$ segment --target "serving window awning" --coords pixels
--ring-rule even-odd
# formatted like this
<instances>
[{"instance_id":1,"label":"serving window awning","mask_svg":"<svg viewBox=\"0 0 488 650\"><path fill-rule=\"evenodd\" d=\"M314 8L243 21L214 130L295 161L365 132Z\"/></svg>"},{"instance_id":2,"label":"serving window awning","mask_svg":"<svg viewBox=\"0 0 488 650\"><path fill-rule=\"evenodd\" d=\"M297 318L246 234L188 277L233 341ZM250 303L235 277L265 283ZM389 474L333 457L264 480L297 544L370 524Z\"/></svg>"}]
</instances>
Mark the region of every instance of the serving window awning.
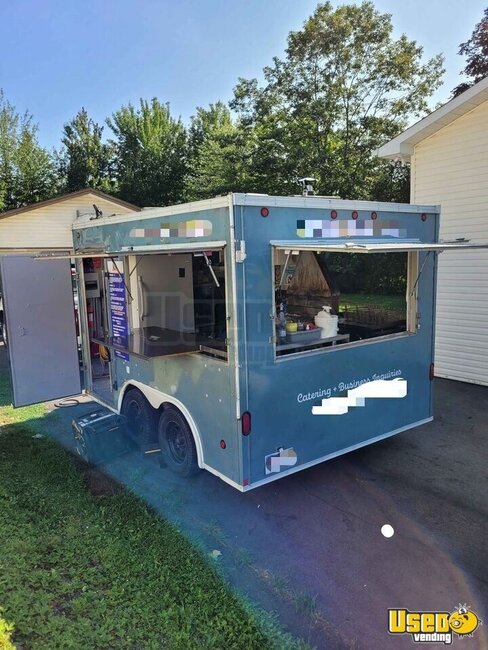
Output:
<instances>
[{"instance_id":1,"label":"serving window awning","mask_svg":"<svg viewBox=\"0 0 488 650\"><path fill-rule=\"evenodd\" d=\"M165 243L154 245L149 245L125 246L119 251L108 251L100 249L86 249L78 251L56 253L58 252L45 252L39 253L33 256L37 259L78 259L94 257L110 258L117 258L122 256L135 255L175 253L183 253L219 250L226 246L226 241L206 241L202 242L178 243Z\"/></svg>"},{"instance_id":2,"label":"serving window awning","mask_svg":"<svg viewBox=\"0 0 488 650\"><path fill-rule=\"evenodd\" d=\"M70 259L78 259L96 257L100 257L109 258L114 256L103 251L98 250L94 251L73 252L41 252L31 256L38 260L47 260Z\"/></svg>"},{"instance_id":3,"label":"serving window awning","mask_svg":"<svg viewBox=\"0 0 488 650\"><path fill-rule=\"evenodd\" d=\"M329 243L305 241L307 242L271 240L270 244L278 250L291 251L337 252L368 253L407 252L413 251L428 252L428 251L441 252L447 250L481 249L488 248L488 243L482 242L472 242L468 240L459 240L446 242L426 243L417 241L373 242L327 242Z\"/></svg>"},{"instance_id":4,"label":"serving window awning","mask_svg":"<svg viewBox=\"0 0 488 650\"><path fill-rule=\"evenodd\" d=\"M226 245L226 240L220 241L202 241L183 243L164 243L153 245L149 245L123 246L119 253L111 252L109 256L126 255L137 255L155 253L181 253L206 251L223 249Z\"/></svg>"}]
</instances>

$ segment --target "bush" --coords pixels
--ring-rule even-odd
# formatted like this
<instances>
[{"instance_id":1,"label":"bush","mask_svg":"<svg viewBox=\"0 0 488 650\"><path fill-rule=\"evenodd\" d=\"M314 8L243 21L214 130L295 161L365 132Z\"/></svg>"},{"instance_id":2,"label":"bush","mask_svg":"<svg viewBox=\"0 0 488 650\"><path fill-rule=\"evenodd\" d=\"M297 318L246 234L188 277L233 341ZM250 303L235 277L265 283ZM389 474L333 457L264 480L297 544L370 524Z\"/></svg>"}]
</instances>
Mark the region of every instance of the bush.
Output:
<instances>
[{"instance_id":1,"label":"bush","mask_svg":"<svg viewBox=\"0 0 488 650\"><path fill-rule=\"evenodd\" d=\"M11 636L13 632L14 626L4 620L1 616L2 611L0 608L0 650L15 650L15 647L11 641Z\"/></svg>"}]
</instances>

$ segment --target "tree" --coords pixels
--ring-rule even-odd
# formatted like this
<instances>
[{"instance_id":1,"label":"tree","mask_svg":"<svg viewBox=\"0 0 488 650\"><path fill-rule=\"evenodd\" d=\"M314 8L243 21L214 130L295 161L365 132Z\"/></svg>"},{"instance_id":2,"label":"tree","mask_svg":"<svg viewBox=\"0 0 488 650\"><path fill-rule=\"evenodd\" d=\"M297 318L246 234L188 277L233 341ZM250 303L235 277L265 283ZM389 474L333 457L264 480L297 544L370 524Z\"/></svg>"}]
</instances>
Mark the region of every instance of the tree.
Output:
<instances>
[{"instance_id":1,"label":"tree","mask_svg":"<svg viewBox=\"0 0 488 650\"><path fill-rule=\"evenodd\" d=\"M112 142L116 153L115 171L121 198L141 206L149 206L170 205L182 200L186 169L187 147L187 136L186 131L180 119L176 120L171 116L169 104L162 104L155 97L149 102L141 99L138 110L133 105L123 106L106 121L116 137Z\"/></svg>"},{"instance_id":2,"label":"tree","mask_svg":"<svg viewBox=\"0 0 488 650\"><path fill-rule=\"evenodd\" d=\"M334 8L330 2L319 5L300 31L290 33L284 59L274 58L272 65L264 69L265 84L261 88L256 80L239 80L230 106L237 112L242 127L255 129L257 145L252 162L256 183L255 191L276 191L289 193L299 176L314 176L320 194L339 195L343 198L373 198L380 178L392 177L388 165L376 157L374 152L380 144L403 130L410 119L423 115L428 109L427 99L441 83L443 57L437 56L423 63L421 46L403 36L395 40L392 36L391 15L378 13L371 2Z\"/></svg>"},{"instance_id":3,"label":"tree","mask_svg":"<svg viewBox=\"0 0 488 650\"><path fill-rule=\"evenodd\" d=\"M91 118L83 107L72 120L64 125L62 139L63 149L59 155L59 171L64 180L64 188L67 193L90 187L107 192L114 192L116 188L113 176L114 154L114 149L112 145L102 142L103 128Z\"/></svg>"},{"instance_id":4,"label":"tree","mask_svg":"<svg viewBox=\"0 0 488 650\"><path fill-rule=\"evenodd\" d=\"M483 18L475 27L470 38L465 42L460 44L459 54L466 57L467 63L463 71L466 76L470 78L470 82L463 82L454 88L451 96L456 97L473 85L488 76L488 7L484 12Z\"/></svg>"},{"instance_id":5,"label":"tree","mask_svg":"<svg viewBox=\"0 0 488 650\"><path fill-rule=\"evenodd\" d=\"M244 130L240 128L233 120L229 109L222 101L210 105L208 109L197 108L196 115L192 117L189 132L188 172L185 182L185 199L194 200L212 197L232 191L244 191L252 189L252 182L247 161L250 155L250 140Z\"/></svg>"},{"instance_id":6,"label":"tree","mask_svg":"<svg viewBox=\"0 0 488 650\"><path fill-rule=\"evenodd\" d=\"M410 203L410 167L401 163L399 160L395 162L384 162L378 167L376 175L371 186L371 197L378 201L391 201L403 203Z\"/></svg>"},{"instance_id":7,"label":"tree","mask_svg":"<svg viewBox=\"0 0 488 650\"><path fill-rule=\"evenodd\" d=\"M0 88L0 211L17 208L51 197L56 193L57 187L55 171L52 156L38 144L37 137L38 126L33 123L33 117L27 112L21 116L8 101Z\"/></svg>"}]
</instances>

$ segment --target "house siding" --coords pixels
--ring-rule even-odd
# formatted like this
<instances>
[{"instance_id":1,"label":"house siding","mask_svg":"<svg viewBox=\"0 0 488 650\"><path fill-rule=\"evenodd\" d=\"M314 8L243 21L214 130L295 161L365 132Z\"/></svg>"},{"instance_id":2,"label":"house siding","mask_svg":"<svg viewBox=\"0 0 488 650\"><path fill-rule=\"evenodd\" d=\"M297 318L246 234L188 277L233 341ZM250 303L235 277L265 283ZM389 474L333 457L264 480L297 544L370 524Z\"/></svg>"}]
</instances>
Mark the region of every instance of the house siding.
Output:
<instances>
[{"instance_id":1,"label":"house siding","mask_svg":"<svg viewBox=\"0 0 488 650\"><path fill-rule=\"evenodd\" d=\"M413 203L441 204L440 238L446 240L462 237L479 241L488 241L488 101L481 105L415 146L412 162L412 182L411 199ZM436 376L488 385L488 250L474 250L461 252L445 252L439 255L438 274L435 361Z\"/></svg>"},{"instance_id":2,"label":"house siding","mask_svg":"<svg viewBox=\"0 0 488 650\"><path fill-rule=\"evenodd\" d=\"M0 219L0 249L69 249L73 247L72 236L72 225L77 216L77 210L80 215L89 213L94 215L94 203L101 209L104 215L130 213L130 209L97 196L84 195L76 197L26 212Z\"/></svg>"}]
</instances>

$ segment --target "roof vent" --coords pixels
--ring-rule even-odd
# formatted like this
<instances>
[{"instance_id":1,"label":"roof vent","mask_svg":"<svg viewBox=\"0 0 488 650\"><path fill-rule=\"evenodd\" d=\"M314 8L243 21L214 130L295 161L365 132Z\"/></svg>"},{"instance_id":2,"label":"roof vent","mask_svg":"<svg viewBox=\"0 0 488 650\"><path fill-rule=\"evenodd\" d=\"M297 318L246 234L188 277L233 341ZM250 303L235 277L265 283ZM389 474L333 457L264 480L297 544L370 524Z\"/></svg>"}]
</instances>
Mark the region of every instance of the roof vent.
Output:
<instances>
[{"instance_id":1,"label":"roof vent","mask_svg":"<svg viewBox=\"0 0 488 650\"><path fill-rule=\"evenodd\" d=\"M313 187L313 183L316 182L316 179L311 177L306 177L298 179L298 183L300 183L302 187L302 196L314 196L315 192Z\"/></svg>"}]
</instances>

